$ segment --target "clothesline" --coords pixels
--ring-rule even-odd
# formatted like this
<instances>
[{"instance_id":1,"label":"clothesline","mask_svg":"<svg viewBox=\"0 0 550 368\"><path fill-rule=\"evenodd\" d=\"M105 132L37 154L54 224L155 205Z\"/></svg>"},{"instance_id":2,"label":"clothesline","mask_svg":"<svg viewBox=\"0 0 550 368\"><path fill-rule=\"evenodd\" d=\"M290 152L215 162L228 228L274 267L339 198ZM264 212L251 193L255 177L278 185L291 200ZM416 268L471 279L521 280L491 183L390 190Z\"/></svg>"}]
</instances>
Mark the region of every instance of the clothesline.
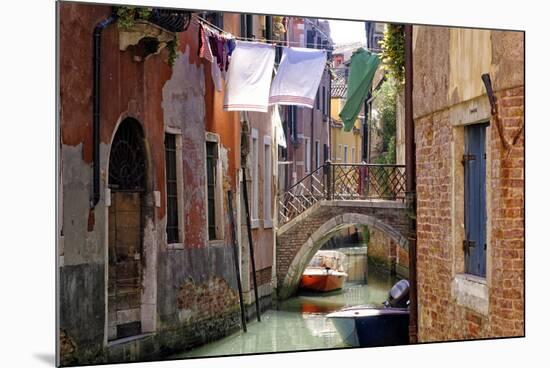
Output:
<instances>
[{"instance_id":1,"label":"clothesline","mask_svg":"<svg viewBox=\"0 0 550 368\"><path fill-rule=\"evenodd\" d=\"M316 45L307 43L302 45L300 42L294 41L281 40L265 39L247 38L247 37L236 36L222 29L211 23L205 19L195 14L192 15L194 16L193 21L198 25L202 22L210 27L223 34L230 34L234 38L238 40L256 42L275 45L273 46L282 48L290 46L286 44L295 44L298 46L302 46L315 48L320 50L330 51L334 51L334 49L320 48L316 48ZM364 47L363 48L368 51L373 52L373 51ZM283 45L277 44L279 43L286 43Z\"/></svg>"},{"instance_id":2,"label":"clothesline","mask_svg":"<svg viewBox=\"0 0 550 368\"><path fill-rule=\"evenodd\" d=\"M284 48L285 47L290 47L286 44L295 44L298 46L310 46L316 48L314 44L307 44L303 45L299 42L295 41L280 40L268 39L264 39L250 38L238 36L231 34L231 38L232 37L238 40L256 42L268 44L272 44L273 46L278 47ZM203 18L199 16L196 17L200 20L195 21L199 24L201 22L206 23L209 27L214 28L217 32L228 34L226 31L218 27L207 21ZM333 51L333 49L321 48L317 48L317 49L329 51ZM286 43L282 46L280 43Z\"/></svg>"}]
</instances>

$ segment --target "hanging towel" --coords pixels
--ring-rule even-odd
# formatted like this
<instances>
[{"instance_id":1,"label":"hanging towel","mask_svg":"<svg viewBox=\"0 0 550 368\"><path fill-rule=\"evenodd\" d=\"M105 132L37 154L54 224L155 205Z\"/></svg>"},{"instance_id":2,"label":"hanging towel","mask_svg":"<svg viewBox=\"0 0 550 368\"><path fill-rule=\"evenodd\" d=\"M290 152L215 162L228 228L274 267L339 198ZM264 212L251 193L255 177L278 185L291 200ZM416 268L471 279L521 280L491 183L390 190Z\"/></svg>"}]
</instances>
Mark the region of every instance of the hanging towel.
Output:
<instances>
[{"instance_id":1,"label":"hanging towel","mask_svg":"<svg viewBox=\"0 0 550 368\"><path fill-rule=\"evenodd\" d=\"M377 54L371 53L361 48L352 55L349 73L347 98L346 102L339 115L344 124L344 131L350 131L353 127L365 99L370 90L374 75L378 67L380 60Z\"/></svg>"},{"instance_id":2,"label":"hanging towel","mask_svg":"<svg viewBox=\"0 0 550 368\"><path fill-rule=\"evenodd\" d=\"M285 148L287 147L286 140L286 139L280 116L279 107L280 106L276 105L274 107L273 105L272 118L272 125L274 128L278 146Z\"/></svg>"},{"instance_id":3,"label":"hanging towel","mask_svg":"<svg viewBox=\"0 0 550 368\"><path fill-rule=\"evenodd\" d=\"M270 104L291 105L303 106L313 108L314 102L326 63L326 52L322 50L303 48L294 48L284 48L280 65L277 74L272 83L269 101Z\"/></svg>"},{"instance_id":4,"label":"hanging towel","mask_svg":"<svg viewBox=\"0 0 550 368\"><path fill-rule=\"evenodd\" d=\"M269 91L275 56L275 50L273 45L255 42L236 41L236 47L232 54L226 81L226 90L224 104L225 111L249 111L268 112Z\"/></svg>"}]
</instances>

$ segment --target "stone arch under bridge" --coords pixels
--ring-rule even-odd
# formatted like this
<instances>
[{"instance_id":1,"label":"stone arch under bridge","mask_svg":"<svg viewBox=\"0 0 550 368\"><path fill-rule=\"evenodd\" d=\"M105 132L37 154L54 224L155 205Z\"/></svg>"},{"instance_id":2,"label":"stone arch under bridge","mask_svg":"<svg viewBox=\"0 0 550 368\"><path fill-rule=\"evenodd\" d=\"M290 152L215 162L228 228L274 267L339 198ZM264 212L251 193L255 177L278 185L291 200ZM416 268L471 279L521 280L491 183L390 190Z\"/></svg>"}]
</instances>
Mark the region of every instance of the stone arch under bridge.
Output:
<instances>
[{"instance_id":1,"label":"stone arch under bridge","mask_svg":"<svg viewBox=\"0 0 550 368\"><path fill-rule=\"evenodd\" d=\"M381 231L397 243L401 247L408 251L408 242L407 238L408 226L408 220L405 202L400 201L382 200L323 200L316 203L298 216L280 227L277 232L276 270L277 276L277 295L280 300L286 299L296 292L300 278L306 266L314 255L331 236L341 229L351 225L366 225Z\"/></svg>"}]
</instances>

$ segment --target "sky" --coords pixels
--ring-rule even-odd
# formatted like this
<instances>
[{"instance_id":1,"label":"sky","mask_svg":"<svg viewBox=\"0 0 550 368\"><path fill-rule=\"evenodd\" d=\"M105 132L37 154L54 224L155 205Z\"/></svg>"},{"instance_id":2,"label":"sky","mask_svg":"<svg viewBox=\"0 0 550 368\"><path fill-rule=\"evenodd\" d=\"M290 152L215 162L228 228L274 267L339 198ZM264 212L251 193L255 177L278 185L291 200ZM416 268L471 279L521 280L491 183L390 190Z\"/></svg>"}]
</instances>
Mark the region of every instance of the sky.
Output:
<instances>
[{"instance_id":1,"label":"sky","mask_svg":"<svg viewBox=\"0 0 550 368\"><path fill-rule=\"evenodd\" d=\"M331 36L335 44L342 44L347 43L360 42L365 43L365 29L364 22L356 21L343 21L329 20L331 31Z\"/></svg>"}]
</instances>

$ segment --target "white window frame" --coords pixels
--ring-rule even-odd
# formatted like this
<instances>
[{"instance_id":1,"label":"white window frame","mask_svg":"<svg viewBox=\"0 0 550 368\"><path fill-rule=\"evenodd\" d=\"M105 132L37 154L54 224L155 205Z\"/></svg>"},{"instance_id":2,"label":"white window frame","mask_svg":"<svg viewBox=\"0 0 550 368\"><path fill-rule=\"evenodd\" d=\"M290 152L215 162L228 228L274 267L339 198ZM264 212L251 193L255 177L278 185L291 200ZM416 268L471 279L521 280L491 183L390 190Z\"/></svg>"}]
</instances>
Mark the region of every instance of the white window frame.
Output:
<instances>
[{"instance_id":1,"label":"white window frame","mask_svg":"<svg viewBox=\"0 0 550 368\"><path fill-rule=\"evenodd\" d=\"M218 157L216 161L215 192L215 201L216 215L215 219L216 227L216 239L209 239L208 241L209 245L223 245L225 237L224 209L223 200L223 181L222 164L219 156L220 150L220 138L219 134L208 132L205 133L204 155L205 159L204 164L205 189L208 190L206 155L206 143L209 142L216 143L217 147ZM206 194L205 204L207 217L206 229L207 233L207 239L209 238L208 233L208 199Z\"/></svg>"},{"instance_id":2,"label":"white window frame","mask_svg":"<svg viewBox=\"0 0 550 368\"><path fill-rule=\"evenodd\" d=\"M183 169L183 143L182 132L180 128L165 127L165 133L170 134L175 136L176 150L176 158L177 196L178 226L179 241L176 243L167 243L167 249L184 249L185 239L184 222L184 201L183 196L185 192L184 190ZM165 198L166 208L168 203L167 192L167 186L165 185ZM166 172L165 174L165 183L166 185Z\"/></svg>"},{"instance_id":3,"label":"white window frame","mask_svg":"<svg viewBox=\"0 0 550 368\"><path fill-rule=\"evenodd\" d=\"M351 162L352 164L356 163L356 151L355 146L352 146L351 151Z\"/></svg>"},{"instance_id":4,"label":"white window frame","mask_svg":"<svg viewBox=\"0 0 550 368\"><path fill-rule=\"evenodd\" d=\"M338 161L342 162L343 160L343 153L342 144L338 144Z\"/></svg>"},{"instance_id":5,"label":"white window frame","mask_svg":"<svg viewBox=\"0 0 550 368\"><path fill-rule=\"evenodd\" d=\"M309 137L304 137L304 145L305 153L304 157L305 165L305 173L308 174L311 172L311 141Z\"/></svg>"},{"instance_id":6,"label":"white window frame","mask_svg":"<svg viewBox=\"0 0 550 368\"><path fill-rule=\"evenodd\" d=\"M264 136L263 147L264 156L263 185L263 222L264 228L272 228L272 170L272 153L271 149L272 141L270 136Z\"/></svg>"},{"instance_id":7,"label":"white window frame","mask_svg":"<svg viewBox=\"0 0 550 368\"><path fill-rule=\"evenodd\" d=\"M251 161L251 176L252 182L251 195L249 199L249 204L251 207L250 212L251 210L251 227L255 228L259 227L259 159L259 139L258 129L252 127L250 136L251 138L250 149Z\"/></svg>"}]
</instances>

